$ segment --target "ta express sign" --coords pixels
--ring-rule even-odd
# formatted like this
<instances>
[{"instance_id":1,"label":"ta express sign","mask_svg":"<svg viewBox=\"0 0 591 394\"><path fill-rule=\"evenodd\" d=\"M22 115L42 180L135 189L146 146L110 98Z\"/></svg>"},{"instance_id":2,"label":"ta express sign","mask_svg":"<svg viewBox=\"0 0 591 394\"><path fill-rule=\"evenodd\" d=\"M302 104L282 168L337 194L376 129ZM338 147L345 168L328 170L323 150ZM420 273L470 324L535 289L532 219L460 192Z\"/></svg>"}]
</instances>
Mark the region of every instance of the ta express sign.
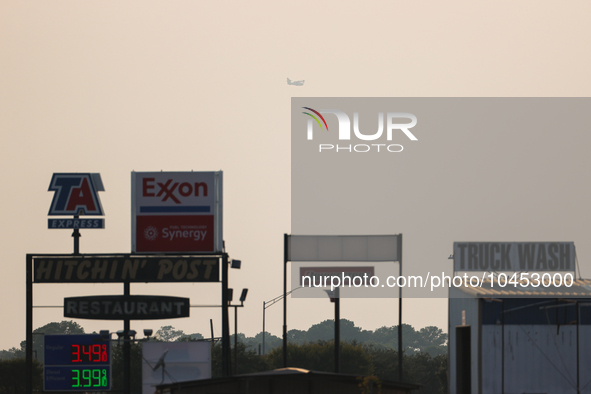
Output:
<instances>
[{"instance_id":1,"label":"ta express sign","mask_svg":"<svg viewBox=\"0 0 591 394\"><path fill-rule=\"evenodd\" d=\"M215 172L132 172L132 253L166 253L170 252L215 253L222 252L222 171Z\"/></svg>"}]
</instances>

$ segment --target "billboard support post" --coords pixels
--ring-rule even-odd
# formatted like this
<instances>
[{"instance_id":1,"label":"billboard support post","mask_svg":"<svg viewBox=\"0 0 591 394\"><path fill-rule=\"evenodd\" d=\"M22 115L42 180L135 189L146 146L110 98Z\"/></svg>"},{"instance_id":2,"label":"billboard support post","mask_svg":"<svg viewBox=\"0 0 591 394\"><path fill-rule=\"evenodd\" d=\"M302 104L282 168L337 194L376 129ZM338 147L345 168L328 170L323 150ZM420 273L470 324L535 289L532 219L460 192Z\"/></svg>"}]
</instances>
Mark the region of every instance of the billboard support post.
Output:
<instances>
[{"instance_id":1,"label":"billboard support post","mask_svg":"<svg viewBox=\"0 0 591 394\"><path fill-rule=\"evenodd\" d=\"M81 236L80 232L78 228L74 228L72 235L73 239L73 253L74 255L78 255L80 254L79 249L80 238ZM78 219L79 217L80 216L76 215L75 214L74 219Z\"/></svg>"},{"instance_id":2,"label":"billboard support post","mask_svg":"<svg viewBox=\"0 0 591 394\"><path fill-rule=\"evenodd\" d=\"M265 353L265 308L265 301L263 301L263 327L262 334L263 332L262 343L262 354L264 357Z\"/></svg>"},{"instance_id":3,"label":"billboard support post","mask_svg":"<svg viewBox=\"0 0 591 394\"><path fill-rule=\"evenodd\" d=\"M339 367L340 345L340 292L337 286L335 293L335 297L334 301L335 305L335 331L334 335L335 349L335 373L339 373Z\"/></svg>"},{"instance_id":4,"label":"billboard support post","mask_svg":"<svg viewBox=\"0 0 591 394\"><path fill-rule=\"evenodd\" d=\"M222 375L226 377L230 376L231 367L230 366L230 340L229 317L228 287L228 254L224 252L222 256Z\"/></svg>"},{"instance_id":5,"label":"billboard support post","mask_svg":"<svg viewBox=\"0 0 591 394\"><path fill-rule=\"evenodd\" d=\"M33 285L32 281L33 277L33 260L32 255L27 254L26 259L26 380L26 394L32 394L32 384L33 370L32 366L33 340L33 321L32 305L33 301Z\"/></svg>"},{"instance_id":6,"label":"billboard support post","mask_svg":"<svg viewBox=\"0 0 591 394\"><path fill-rule=\"evenodd\" d=\"M234 373L236 376L237 372L237 358L238 350L237 345L238 325L237 321L238 319L237 310L237 306L234 306L234 312L235 310L234 317L234 329L235 334L234 343Z\"/></svg>"},{"instance_id":7,"label":"billboard support post","mask_svg":"<svg viewBox=\"0 0 591 394\"><path fill-rule=\"evenodd\" d=\"M343 236L326 235L318 236L284 234L284 292L283 359L283 365L287 368L287 306L286 302L287 290L287 262L292 261L326 261L333 262L338 261L351 262L355 261L372 262L399 262L399 274L402 275L402 234L395 235ZM340 326L339 295L335 299L335 369L338 373L339 365ZM402 349L402 293L400 290L399 298L398 361L399 365L398 370L400 380L402 380ZM318 267L321 271L327 269ZM300 268L301 276L303 268Z\"/></svg>"},{"instance_id":8,"label":"billboard support post","mask_svg":"<svg viewBox=\"0 0 591 394\"><path fill-rule=\"evenodd\" d=\"M403 288L399 287L399 315L398 338L398 345L399 381L403 381L403 370L402 366L403 360L402 332L402 289ZM398 239L398 247L399 273L399 277L403 276L402 275L402 234L399 234Z\"/></svg>"},{"instance_id":9,"label":"billboard support post","mask_svg":"<svg viewBox=\"0 0 591 394\"><path fill-rule=\"evenodd\" d=\"M130 340L129 334L130 328L130 319L126 318L124 321L124 360L124 390L125 394L131 394L131 371ZM124 296L130 296L130 282L125 280L124 285Z\"/></svg>"},{"instance_id":10,"label":"billboard support post","mask_svg":"<svg viewBox=\"0 0 591 394\"><path fill-rule=\"evenodd\" d=\"M283 367L287 369L287 305L287 273L288 251L288 234L284 234L284 264L283 287L283 349Z\"/></svg>"}]
</instances>

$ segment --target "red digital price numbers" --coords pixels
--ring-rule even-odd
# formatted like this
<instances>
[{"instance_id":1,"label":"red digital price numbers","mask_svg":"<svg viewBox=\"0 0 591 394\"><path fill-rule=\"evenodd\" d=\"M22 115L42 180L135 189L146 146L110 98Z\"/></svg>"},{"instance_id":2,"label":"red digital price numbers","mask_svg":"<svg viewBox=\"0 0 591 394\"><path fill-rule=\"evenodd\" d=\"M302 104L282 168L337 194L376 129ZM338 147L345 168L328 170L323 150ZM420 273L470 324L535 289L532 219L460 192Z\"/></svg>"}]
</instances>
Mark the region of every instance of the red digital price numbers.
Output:
<instances>
[{"instance_id":1,"label":"red digital price numbers","mask_svg":"<svg viewBox=\"0 0 591 394\"><path fill-rule=\"evenodd\" d=\"M107 344L91 344L85 345L71 344L71 361L75 363L78 362L108 362Z\"/></svg>"}]
</instances>

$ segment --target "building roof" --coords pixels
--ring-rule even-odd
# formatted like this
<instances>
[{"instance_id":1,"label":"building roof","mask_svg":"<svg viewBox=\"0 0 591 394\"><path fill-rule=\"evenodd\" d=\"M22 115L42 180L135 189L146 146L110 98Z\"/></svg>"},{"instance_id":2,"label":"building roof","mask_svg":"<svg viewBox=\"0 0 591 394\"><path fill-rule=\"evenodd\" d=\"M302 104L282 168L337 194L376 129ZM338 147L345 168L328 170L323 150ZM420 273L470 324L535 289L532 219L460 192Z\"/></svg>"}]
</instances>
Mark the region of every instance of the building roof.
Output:
<instances>
[{"instance_id":1,"label":"building roof","mask_svg":"<svg viewBox=\"0 0 591 394\"><path fill-rule=\"evenodd\" d=\"M357 393L359 380L365 376L307 370L302 368L288 367L267 371L237 375L230 377L206 379L179 383L161 385L157 387L164 393L185 393L203 389L214 386L223 387L228 387L228 383L234 382L247 381L253 382L263 380L271 380L288 384L287 382L306 381L321 381L352 385ZM419 390L421 386L417 384L384 380L381 380L382 387L386 392L409 393L415 390ZM310 390L311 394L317 392L317 390Z\"/></svg>"},{"instance_id":2,"label":"building roof","mask_svg":"<svg viewBox=\"0 0 591 394\"><path fill-rule=\"evenodd\" d=\"M288 367L286 368L281 368L273 370L253 373L237 375L235 376L242 376L246 377L251 376L274 376L281 375L304 374L308 374L313 372L307 369L292 367ZM332 374L327 372L314 372L317 374ZM334 375L338 375L340 374L331 373Z\"/></svg>"},{"instance_id":3,"label":"building roof","mask_svg":"<svg viewBox=\"0 0 591 394\"><path fill-rule=\"evenodd\" d=\"M591 279L576 279L572 281L568 277L567 286L553 286L552 281L553 277L556 273L545 275L542 280L542 273L539 281L534 281L538 286L532 286L532 273L517 273L512 277L513 274L498 274L490 280L490 273L486 273L482 276L486 278L483 281L481 275L472 273L479 278L479 286L473 286L468 281L463 282L461 286L454 286L454 288L469 296L480 298L516 298L525 297L530 298L534 297L549 298L591 298ZM557 275L556 280L556 284L560 283ZM560 273L563 280L565 273ZM522 279L518 280L521 275Z\"/></svg>"}]
</instances>

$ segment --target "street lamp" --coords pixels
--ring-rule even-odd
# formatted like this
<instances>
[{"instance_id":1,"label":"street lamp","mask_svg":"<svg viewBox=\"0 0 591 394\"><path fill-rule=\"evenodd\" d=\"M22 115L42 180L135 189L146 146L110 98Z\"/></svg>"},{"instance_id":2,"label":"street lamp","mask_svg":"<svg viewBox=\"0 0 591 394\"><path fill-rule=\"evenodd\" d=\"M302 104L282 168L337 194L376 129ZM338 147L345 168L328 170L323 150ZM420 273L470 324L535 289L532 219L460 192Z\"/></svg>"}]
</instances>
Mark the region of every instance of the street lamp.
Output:
<instances>
[{"instance_id":1,"label":"street lamp","mask_svg":"<svg viewBox=\"0 0 591 394\"><path fill-rule=\"evenodd\" d=\"M235 311L235 330L234 353L234 374L237 374L237 332L238 322L237 307L244 307L244 301L246 300L248 289L246 288L243 289L239 300L241 305L230 305L233 298L233 289L229 287L228 292L228 306L234 307Z\"/></svg>"},{"instance_id":2,"label":"street lamp","mask_svg":"<svg viewBox=\"0 0 591 394\"><path fill-rule=\"evenodd\" d=\"M243 289L240 297L241 304L242 303L246 300L246 299L248 291L248 290L247 288Z\"/></svg>"},{"instance_id":3,"label":"street lamp","mask_svg":"<svg viewBox=\"0 0 591 394\"><path fill-rule=\"evenodd\" d=\"M263 301L263 335L262 350L262 354L265 355L265 310L276 303L280 301L285 297L289 295L293 292L303 287L301 286L300 286L284 294L282 294L267 302Z\"/></svg>"},{"instance_id":4,"label":"street lamp","mask_svg":"<svg viewBox=\"0 0 591 394\"><path fill-rule=\"evenodd\" d=\"M109 330L100 330L99 333L103 341L107 341L111 339L111 334Z\"/></svg>"},{"instance_id":5,"label":"street lamp","mask_svg":"<svg viewBox=\"0 0 591 394\"><path fill-rule=\"evenodd\" d=\"M117 341L119 344L122 340L124 343L129 343L141 341L141 340L135 338L138 333L134 330L130 330L126 332L125 330L118 330L116 333L117 337ZM102 330L99 332L103 340L110 340L112 334L107 330ZM144 329L144 336L150 336L153 330L150 329ZM149 335L145 334L149 331ZM126 339L127 336L130 339Z\"/></svg>"}]
</instances>

